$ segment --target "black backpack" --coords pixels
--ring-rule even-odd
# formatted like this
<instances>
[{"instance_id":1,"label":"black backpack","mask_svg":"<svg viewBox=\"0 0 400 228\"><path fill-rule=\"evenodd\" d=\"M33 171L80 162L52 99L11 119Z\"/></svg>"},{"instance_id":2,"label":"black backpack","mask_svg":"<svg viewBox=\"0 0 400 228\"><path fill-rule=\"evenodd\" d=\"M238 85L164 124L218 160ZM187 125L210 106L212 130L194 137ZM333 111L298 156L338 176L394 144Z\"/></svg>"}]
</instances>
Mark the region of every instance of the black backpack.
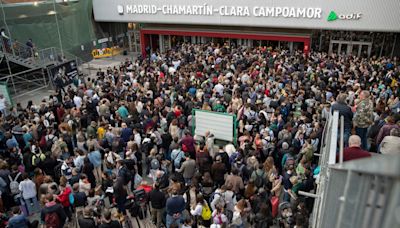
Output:
<instances>
[{"instance_id":1,"label":"black backpack","mask_svg":"<svg viewBox=\"0 0 400 228\"><path fill-rule=\"evenodd\" d=\"M164 189L168 187L169 185L169 175L166 173L165 173L156 181L159 183L160 189Z\"/></svg>"},{"instance_id":2,"label":"black backpack","mask_svg":"<svg viewBox=\"0 0 400 228\"><path fill-rule=\"evenodd\" d=\"M46 141L46 149L47 151L51 150L52 146L53 145L55 136L54 137L54 134L52 138L48 137Z\"/></svg>"},{"instance_id":3,"label":"black backpack","mask_svg":"<svg viewBox=\"0 0 400 228\"><path fill-rule=\"evenodd\" d=\"M58 182L60 179L62 175L62 168L61 170L63 163L64 162L59 162L54 168L54 174L55 182Z\"/></svg>"}]
</instances>

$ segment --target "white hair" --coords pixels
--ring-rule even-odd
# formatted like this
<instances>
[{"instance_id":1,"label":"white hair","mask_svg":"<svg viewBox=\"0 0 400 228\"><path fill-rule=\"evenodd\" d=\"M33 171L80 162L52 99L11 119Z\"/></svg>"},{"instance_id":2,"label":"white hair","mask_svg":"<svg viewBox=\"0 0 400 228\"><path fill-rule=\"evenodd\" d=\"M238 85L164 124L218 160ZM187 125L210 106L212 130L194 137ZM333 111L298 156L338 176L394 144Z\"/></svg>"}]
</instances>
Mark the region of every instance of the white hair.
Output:
<instances>
[{"instance_id":1,"label":"white hair","mask_svg":"<svg viewBox=\"0 0 400 228\"><path fill-rule=\"evenodd\" d=\"M358 146L358 148L361 144L361 138L357 135L351 135L349 138L349 146L351 147Z\"/></svg>"}]
</instances>

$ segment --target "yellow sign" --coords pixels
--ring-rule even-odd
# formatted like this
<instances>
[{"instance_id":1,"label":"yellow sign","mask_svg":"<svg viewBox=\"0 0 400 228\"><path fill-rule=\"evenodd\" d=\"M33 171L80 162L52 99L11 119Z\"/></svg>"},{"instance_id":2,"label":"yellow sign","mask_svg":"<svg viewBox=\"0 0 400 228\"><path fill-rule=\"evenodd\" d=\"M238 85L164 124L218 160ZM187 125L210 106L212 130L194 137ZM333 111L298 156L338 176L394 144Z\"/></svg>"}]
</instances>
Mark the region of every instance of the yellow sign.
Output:
<instances>
[{"instance_id":1,"label":"yellow sign","mask_svg":"<svg viewBox=\"0 0 400 228\"><path fill-rule=\"evenodd\" d=\"M95 49L92 51L92 55L94 59L110 57L120 54L122 50L118 47L113 47L111 48Z\"/></svg>"}]
</instances>

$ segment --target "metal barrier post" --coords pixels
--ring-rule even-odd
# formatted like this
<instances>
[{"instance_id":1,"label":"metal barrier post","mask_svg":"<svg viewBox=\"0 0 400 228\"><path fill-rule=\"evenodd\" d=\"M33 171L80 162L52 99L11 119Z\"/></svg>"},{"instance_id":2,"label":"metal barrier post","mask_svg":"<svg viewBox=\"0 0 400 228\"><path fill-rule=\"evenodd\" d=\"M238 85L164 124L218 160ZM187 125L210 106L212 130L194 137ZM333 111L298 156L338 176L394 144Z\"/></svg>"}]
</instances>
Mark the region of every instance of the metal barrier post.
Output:
<instances>
[{"instance_id":1,"label":"metal barrier post","mask_svg":"<svg viewBox=\"0 0 400 228\"><path fill-rule=\"evenodd\" d=\"M340 142L339 149L340 147L339 152L339 163L343 163L343 155L344 139L344 118L345 117L341 116L340 123Z\"/></svg>"}]
</instances>

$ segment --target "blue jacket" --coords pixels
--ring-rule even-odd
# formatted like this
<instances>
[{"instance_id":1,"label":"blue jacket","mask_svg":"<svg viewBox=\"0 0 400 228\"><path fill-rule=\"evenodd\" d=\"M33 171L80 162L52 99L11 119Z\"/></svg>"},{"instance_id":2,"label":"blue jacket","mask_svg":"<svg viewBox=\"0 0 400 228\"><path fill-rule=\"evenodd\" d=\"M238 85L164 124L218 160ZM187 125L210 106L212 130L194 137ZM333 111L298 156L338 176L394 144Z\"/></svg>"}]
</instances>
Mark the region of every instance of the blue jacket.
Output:
<instances>
[{"instance_id":1,"label":"blue jacket","mask_svg":"<svg viewBox=\"0 0 400 228\"><path fill-rule=\"evenodd\" d=\"M132 129L128 127L123 129L122 129L121 133L121 137L124 141L125 143L129 141L130 139L130 137L133 133Z\"/></svg>"},{"instance_id":2,"label":"blue jacket","mask_svg":"<svg viewBox=\"0 0 400 228\"><path fill-rule=\"evenodd\" d=\"M93 151L88 154L88 157L90 161L93 165L96 168L101 166L102 162L101 156L100 152L96 150L97 151Z\"/></svg>"}]
</instances>

